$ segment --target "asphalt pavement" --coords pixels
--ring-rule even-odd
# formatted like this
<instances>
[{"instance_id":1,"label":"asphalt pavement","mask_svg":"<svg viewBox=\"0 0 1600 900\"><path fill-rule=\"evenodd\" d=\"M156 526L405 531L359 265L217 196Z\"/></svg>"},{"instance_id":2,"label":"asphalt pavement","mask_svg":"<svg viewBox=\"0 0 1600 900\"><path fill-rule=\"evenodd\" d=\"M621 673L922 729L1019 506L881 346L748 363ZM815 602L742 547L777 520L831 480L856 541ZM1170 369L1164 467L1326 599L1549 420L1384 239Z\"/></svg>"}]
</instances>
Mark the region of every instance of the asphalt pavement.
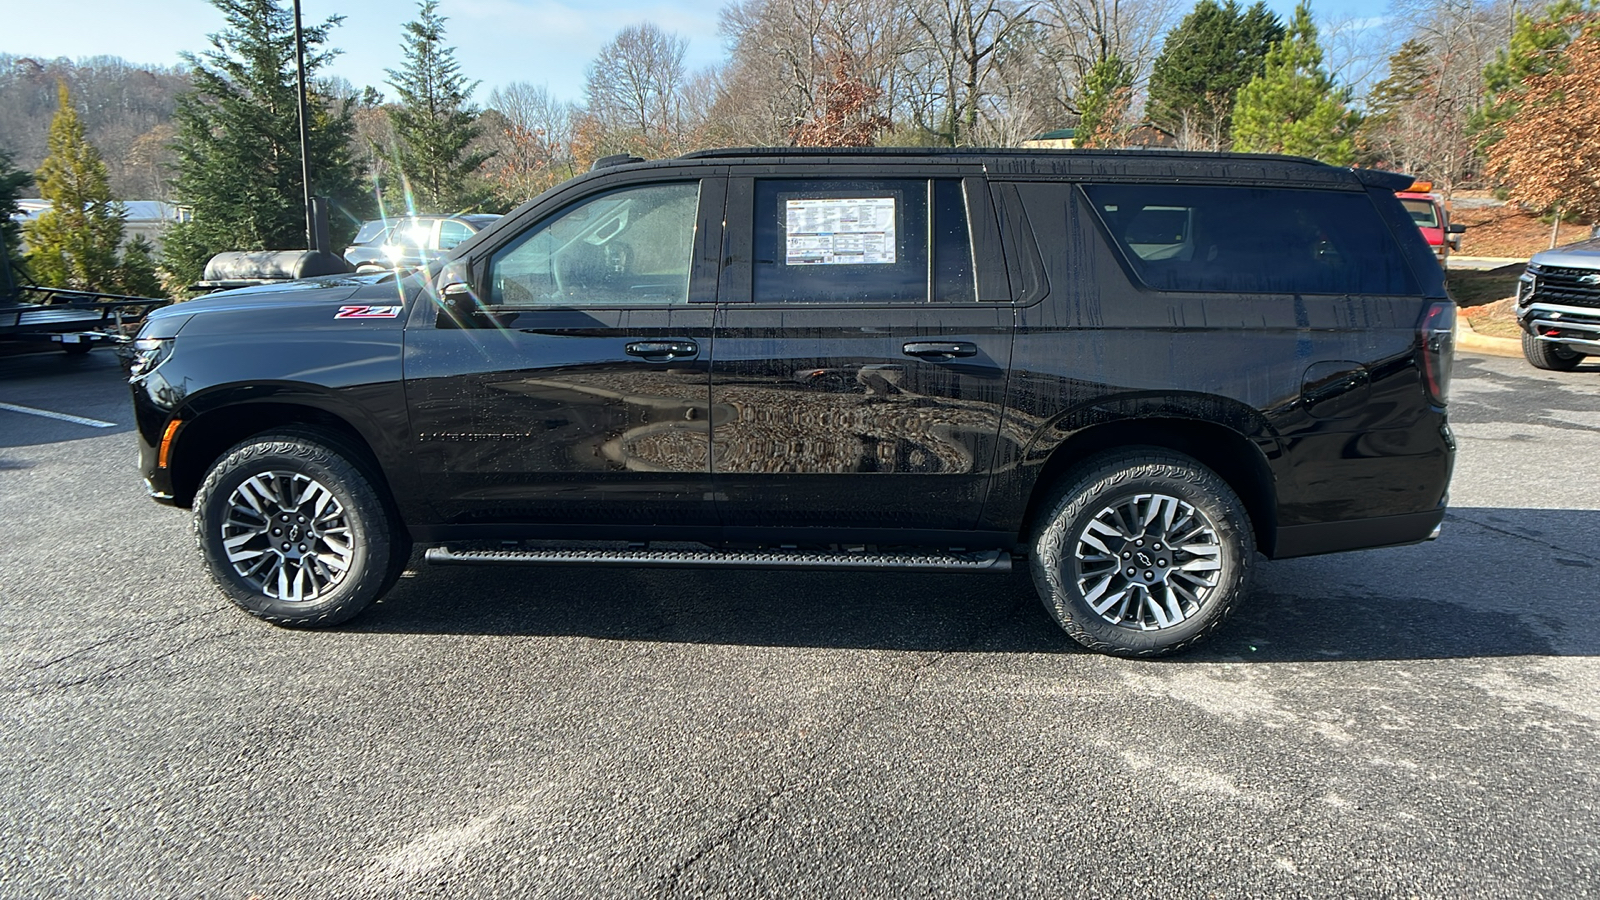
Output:
<instances>
[{"instance_id":1,"label":"asphalt pavement","mask_svg":"<svg viewBox=\"0 0 1600 900\"><path fill-rule=\"evenodd\" d=\"M1203 649L1172 660L1135 663L1081 652L1054 628L1025 577L430 568L417 563L385 601L345 628L319 632L277 630L228 607L202 573L186 514L149 502L136 475L127 397L113 356L0 357L0 723L0 897L1017 897L1574 897L1600 895L1600 478L1600 366L1549 374L1508 358L1458 357L1451 410L1461 452L1442 538L1426 545L1260 564L1249 605Z\"/></svg>"}]
</instances>

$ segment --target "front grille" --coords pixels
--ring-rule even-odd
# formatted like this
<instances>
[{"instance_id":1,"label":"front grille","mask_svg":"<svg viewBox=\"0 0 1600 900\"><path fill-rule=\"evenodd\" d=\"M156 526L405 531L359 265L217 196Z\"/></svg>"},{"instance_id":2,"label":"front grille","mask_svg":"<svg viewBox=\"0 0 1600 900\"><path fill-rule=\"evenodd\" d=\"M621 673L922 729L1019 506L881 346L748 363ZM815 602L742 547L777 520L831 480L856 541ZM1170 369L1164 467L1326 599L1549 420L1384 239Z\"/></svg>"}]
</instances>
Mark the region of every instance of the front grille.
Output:
<instances>
[{"instance_id":1,"label":"front grille","mask_svg":"<svg viewBox=\"0 0 1600 900\"><path fill-rule=\"evenodd\" d=\"M1527 272L1535 278L1532 302L1596 308L1600 308L1600 269L1589 269L1539 265L1530 265Z\"/></svg>"}]
</instances>

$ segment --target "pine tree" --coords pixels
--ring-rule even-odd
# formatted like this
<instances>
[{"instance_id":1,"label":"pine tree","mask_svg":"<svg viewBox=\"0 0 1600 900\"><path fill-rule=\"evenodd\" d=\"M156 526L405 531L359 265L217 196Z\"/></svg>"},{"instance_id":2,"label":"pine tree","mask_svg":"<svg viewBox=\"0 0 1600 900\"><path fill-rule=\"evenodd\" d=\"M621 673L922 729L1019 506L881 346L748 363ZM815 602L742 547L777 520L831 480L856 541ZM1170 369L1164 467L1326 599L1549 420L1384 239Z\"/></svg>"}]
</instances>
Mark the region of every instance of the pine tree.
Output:
<instances>
[{"instance_id":1,"label":"pine tree","mask_svg":"<svg viewBox=\"0 0 1600 900\"><path fill-rule=\"evenodd\" d=\"M274 0L210 0L225 16L228 27L211 37L212 49L199 56L185 54L196 89L180 99L175 118L178 128L175 200L192 211L192 220L171 227L164 241L164 266L182 283L197 281L207 260L216 253L234 250L292 249L306 246L304 194L298 132L293 15ZM349 101L336 107L322 93L311 89L308 101L308 142L313 193L331 199L336 244L352 236L356 222L369 217L373 202L365 190L350 148L353 126ZM307 82L338 53L326 46L329 33L342 19L337 16L305 29Z\"/></svg>"},{"instance_id":2,"label":"pine tree","mask_svg":"<svg viewBox=\"0 0 1600 900\"><path fill-rule=\"evenodd\" d=\"M14 217L20 213L16 200L21 198L22 191L33 184L33 174L15 168L11 154L0 148L0 245L4 246L0 253L0 266L8 267L5 272L0 272L0 292L8 285L20 284L21 242L21 226Z\"/></svg>"},{"instance_id":3,"label":"pine tree","mask_svg":"<svg viewBox=\"0 0 1600 900\"><path fill-rule=\"evenodd\" d=\"M72 288L90 291L117 292L118 250L124 233L125 210L111 195L108 170L98 151L88 141L64 80L58 83L59 108L51 124L48 143L49 153L36 173L42 198L51 202L51 207L23 226L28 245L27 266L35 282L41 286Z\"/></svg>"},{"instance_id":4,"label":"pine tree","mask_svg":"<svg viewBox=\"0 0 1600 900\"><path fill-rule=\"evenodd\" d=\"M1225 149L1232 129L1232 114L1238 91L1262 70L1266 54L1285 32L1277 16L1259 1L1242 13L1235 0L1222 5L1214 0L1203 0L1167 35L1150 74L1147 114L1154 124L1178 136L1184 145L1209 149Z\"/></svg>"},{"instance_id":5,"label":"pine tree","mask_svg":"<svg viewBox=\"0 0 1600 900\"><path fill-rule=\"evenodd\" d=\"M1243 152L1267 152L1306 156L1339 165L1349 165L1355 158L1354 130L1359 121L1347 105L1348 93L1338 88L1323 66L1323 55L1307 2L1299 3L1284 38L1268 52L1262 73L1240 90L1234 112L1232 149Z\"/></svg>"},{"instance_id":6,"label":"pine tree","mask_svg":"<svg viewBox=\"0 0 1600 900\"><path fill-rule=\"evenodd\" d=\"M1132 98L1133 72L1118 56L1113 55L1094 64L1085 80L1080 98L1080 117L1075 133L1077 146L1086 148L1119 146Z\"/></svg>"},{"instance_id":7,"label":"pine tree","mask_svg":"<svg viewBox=\"0 0 1600 900\"><path fill-rule=\"evenodd\" d=\"M445 18L437 15L438 0L421 0L418 19L407 23L403 42L406 64L402 70L387 70L401 103L388 111L398 144L396 152L399 171L405 180L408 198L419 212L463 212L477 206L487 199L487 182L473 177L490 155L470 149L480 133L477 111L469 100L478 83L468 83L455 59L454 48L444 46Z\"/></svg>"}]
</instances>

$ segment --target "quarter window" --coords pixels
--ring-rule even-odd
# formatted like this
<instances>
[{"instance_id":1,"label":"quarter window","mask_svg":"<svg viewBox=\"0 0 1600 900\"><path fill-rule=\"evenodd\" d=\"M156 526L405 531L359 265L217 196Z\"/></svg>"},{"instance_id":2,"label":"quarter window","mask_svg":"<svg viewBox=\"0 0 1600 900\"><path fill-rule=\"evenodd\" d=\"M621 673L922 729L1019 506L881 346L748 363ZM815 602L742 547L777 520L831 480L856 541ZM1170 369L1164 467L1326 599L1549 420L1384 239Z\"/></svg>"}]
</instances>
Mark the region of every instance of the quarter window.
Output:
<instances>
[{"instance_id":1,"label":"quarter window","mask_svg":"<svg viewBox=\"0 0 1600 900\"><path fill-rule=\"evenodd\" d=\"M1142 281L1156 290L1191 291L1407 295L1420 292L1414 275L1396 249L1394 238L1365 193L1333 191L1147 184L1143 185L1092 185L1085 188L1098 214Z\"/></svg>"},{"instance_id":2,"label":"quarter window","mask_svg":"<svg viewBox=\"0 0 1600 900\"><path fill-rule=\"evenodd\" d=\"M699 183L678 183L625 188L587 199L544 220L493 254L490 263L490 304L503 307L668 305L687 302L699 192Z\"/></svg>"}]
</instances>

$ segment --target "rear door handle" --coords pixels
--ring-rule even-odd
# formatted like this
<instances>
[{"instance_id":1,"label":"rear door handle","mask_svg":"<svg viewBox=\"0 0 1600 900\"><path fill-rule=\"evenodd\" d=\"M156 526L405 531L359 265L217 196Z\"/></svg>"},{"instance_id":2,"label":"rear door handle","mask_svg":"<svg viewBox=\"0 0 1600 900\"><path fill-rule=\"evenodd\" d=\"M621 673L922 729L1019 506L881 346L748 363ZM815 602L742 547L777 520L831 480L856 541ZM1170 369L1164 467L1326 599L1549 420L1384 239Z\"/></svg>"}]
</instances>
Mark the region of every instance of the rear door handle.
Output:
<instances>
[{"instance_id":1,"label":"rear door handle","mask_svg":"<svg viewBox=\"0 0 1600 900\"><path fill-rule=\"evenodd\" d=\"M957 357L971 357L977 355L978 349L976 345L968 342L909 342L903 345L903 354L926 359L945 359Z\"/></svg>"},{"instance_id":2,"label":"rear door handle","mask_svg":"<svg viewBox=\"0 0 1600 900\"><path fill-rule=\"evenodd\" d=\"M642 358L651 361L670 361L675 359L695 357L698 353L698 348L695 343L687 341L640 341L628 343L625 347L625 351L628 355Z\"/></svg>"}]
</instances>

